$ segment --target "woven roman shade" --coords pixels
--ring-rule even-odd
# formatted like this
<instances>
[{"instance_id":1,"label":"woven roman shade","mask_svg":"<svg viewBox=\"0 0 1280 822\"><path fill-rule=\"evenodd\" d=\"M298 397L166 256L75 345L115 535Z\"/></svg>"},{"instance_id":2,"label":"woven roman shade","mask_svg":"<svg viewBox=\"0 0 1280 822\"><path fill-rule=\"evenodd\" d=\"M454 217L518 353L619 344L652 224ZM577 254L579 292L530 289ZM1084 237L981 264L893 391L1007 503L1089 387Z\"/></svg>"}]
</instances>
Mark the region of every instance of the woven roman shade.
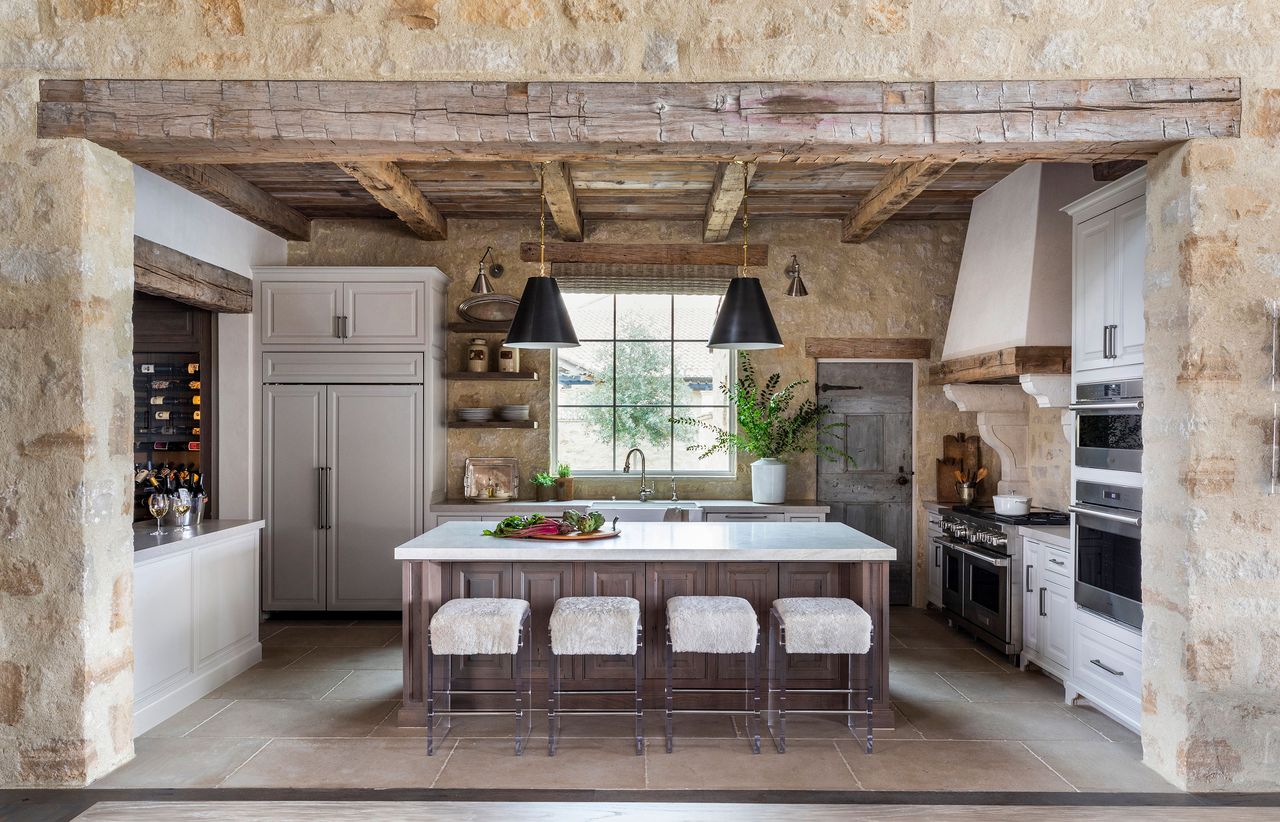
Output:
<instances>
[{"instance_id":1,"label":"woven roman shade","mask_svg":"<svg viewBox=\"0 0 1280 822\"><path fill-rule=\"evenodd\" d=\"M564 292L579 293L677 294L720 295L724 293L729 281L736 275L738 267L730 265L689 265L590 263L554 263L551 271Z\"/></svg>"}]
</instances>

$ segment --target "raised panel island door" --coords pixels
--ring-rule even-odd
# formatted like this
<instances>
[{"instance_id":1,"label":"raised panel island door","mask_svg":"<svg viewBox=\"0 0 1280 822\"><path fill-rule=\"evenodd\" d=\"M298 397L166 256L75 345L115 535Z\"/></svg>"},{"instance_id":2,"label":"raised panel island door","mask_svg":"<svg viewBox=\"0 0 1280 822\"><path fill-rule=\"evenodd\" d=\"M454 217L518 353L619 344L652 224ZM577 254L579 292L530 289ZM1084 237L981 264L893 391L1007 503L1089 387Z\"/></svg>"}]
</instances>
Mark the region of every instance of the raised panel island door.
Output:
<instances>
[{"instance_id":1,"label":"raised panel island door","mask_svg":"<svg viewBox=\"0 0 1280 822\"><path fill-rule=\"evenodd\" d=\"M261 342L266 345L289 345L340 344L338 316L342 313L342 283L320 282L263 282L261 286Z\"/></svg>"},{"instance_id":2,"label":"raised panel island door","mask_svg":"<svg viewBox=\"0 0 1280 822\"><path fill-rule=\"evenodd\" d=\"M264 423L263 495L264 519L264 610L321 610L325 609L326 535L322 520L324 491L322 470L326 465L327 387L315 385L269 385L264 387L263 411Z\"/></svg>"},{"instance_id":3,"label":"raised panel island door","mask_svg":"<svg viewBox=\"0 0 1280 822\"><path fill-rule=\"evenodd\" d=\"M717 563L716 595L741 597L751 603L756 612L761 649L767 651L769 613L773 602L778 597L779 587L778 563L772 562L744 563ZM715 656L717 678L744 677L748 673L745 655L734 654ZM762 666L761 677L767 673Z\"/></svg>"},{"instance_id":4,"label":"raised panel island door","mask_svg":"<svg viewBox=\"0 0 1280 822\"><path fill-rule=\"evenodd\" d=\"M643 563L593 563L577 563L576 596L629 597L640 602L642 626L645 618L645 567ZM634 676L634 656L587 656L583 658L581 677L587 680L620 680L620 687L624 687ZM657 640L647 635L643 638L647 646Z\"/></svg>"},{"instance_id":5,"label":"raised panel island door","mask_svg":"<svg viewBox=\"0 0 1280 822\"><path fill-rule=\"evenodd\" d=\"M911 515L913 450L912 445L912 415L914 372L911 363L843 362L820 362L818 366L818 400L832 409L824 421L839 425L826 440L850 455L851 459L828 460L818 456L818 501L832 508L827 520L842 522L897 549L897 558L890 564L890 604L910 606L912 597L912 550L913 524Z\"/></svg>"},{"instance_id":6,"label":"raised panel island door","mask_svg":"<svg viewBox=\"0 0 1280 822\"><path fill-rule=\"evenodd\" d=\"M401 567L394 557L394 548L422 533L423 505L422 388L414 385L334 385L329 388L330 537L328 602L330 610L399 610L401 606Z\"/></svg>"},{"instance_id":7,"label":"raised panel island door","mask_svg":"<svg viewBox=\"0 0 1280 822\"><path fill-rule=\"evenodd\" d=\"M426 297L424 284L420 282L350 282L344 284L344 313L348 317L345 342L358 344L423 345L426 341Z\"/></svg>"},{"instance_id":8,"label":"raised panel island door","mask_svg":"<svg viewBox=\"0 0 1280 822\"><path fill-rule=\"evenodd\" d=\"M675 596L702 596L708 593L706 565L702 563L678 562L647 563L646 570L646 676L651 679L665 678L666 630L666 601ZM709 675L707 655L696 653L679 653L674 656L673 680L703 680Z\"/></svg>"},{"instance_id":9,"label":"raised panel island door","mask_svg":"<svg viewBox=\"0 0 1280 822\"><path fill-rule=\"evenodd\" d=\"M549 625L551 614L557 599L571 595L573 588L573 564L569 562L555 563L544 562L524 563L516 562L513 566L515 597L530 602L533 669L533 677L545 678L549 670L550 640ZM564 679L575 679L575 661L573 657L566 657L561 660L561 674Z\"/></svg>"},{"instance_id":10,"label":"raised panel island door","mask_svg":"<svg viewBox=\"0 0 1280 822\"><path fill-rule=\"evenodd\" d=\"M450 563L449 598L511 598L513 589L513 567L511 563L490 562L458 563ZM464 680L473 688L483 687L510 688L510 679L512 675L511 655L492 654L451 657L454 675Z\"/></svg>"}]
</instances>

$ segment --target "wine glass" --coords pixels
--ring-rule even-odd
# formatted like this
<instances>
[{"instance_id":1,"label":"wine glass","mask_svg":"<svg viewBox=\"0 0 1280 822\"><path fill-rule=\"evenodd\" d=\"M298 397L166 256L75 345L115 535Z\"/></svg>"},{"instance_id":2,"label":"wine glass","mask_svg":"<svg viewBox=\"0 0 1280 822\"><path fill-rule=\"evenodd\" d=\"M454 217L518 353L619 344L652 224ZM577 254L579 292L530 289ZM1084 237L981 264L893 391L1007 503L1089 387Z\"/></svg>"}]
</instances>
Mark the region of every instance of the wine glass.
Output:
<instances>
[{"instance_id":1,"label":"wine glass","mask_svg":"<svg viewBox=\"0 0 1280 822\"><path fill-rule=\"evenodd\" d=\"M161 518L169 511L170 505L169 497L161 493L152 493L148 499L148 509L151 515L155 518L157 523L156 530L149 533L152 535L162 535L165 533L161 526Z\"/></svg>"},{"instance_id":2,"label":"wine glass","mask_svg":"<svg viewBox=\"0 0 1280 822\"><path fill-rule=\"evenodd\" d=\"M191 498L181 495L172 496L172 510L178 516L180 525L184 531L189 525L183 522L182 518L191 508Z\"/></svg>"}]
</instances>

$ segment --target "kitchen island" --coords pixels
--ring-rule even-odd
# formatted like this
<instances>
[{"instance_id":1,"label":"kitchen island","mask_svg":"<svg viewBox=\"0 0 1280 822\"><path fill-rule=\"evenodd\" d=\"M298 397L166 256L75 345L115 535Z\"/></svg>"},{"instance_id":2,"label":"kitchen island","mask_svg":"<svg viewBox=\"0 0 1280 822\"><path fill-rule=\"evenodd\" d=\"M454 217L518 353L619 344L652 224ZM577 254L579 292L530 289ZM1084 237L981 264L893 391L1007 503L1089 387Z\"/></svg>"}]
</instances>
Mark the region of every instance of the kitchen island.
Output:
<instances>
[{"instance_id":1,"label":"kitchen island","mask_svg":"<svg viewBox=\"0 0 1280 822\"><path fill-rule=\"evenodd\" d=\"M640 601L645 639L645 700L652 707L660 707L664 673L665 601L679 595L727 595L744 597L755 607L764 634L771 601L782 596L836 596L852 598L872 615L877 643L873 671L866 659L858 660L854 687L865 691L868 682L879 681L875 727L892 728L894 712L888 694L888 570L896 549L841 523L650 522L622 523L618 538L586 542L556 542L483 537L484 523L448 522L396 548L395 557L403 562L403 702L398 719L401 726L425 725L425 635L432 612L445 600L461 597L516 597L531 602L535 687L546 678L548 650L547 622L556 598L567 596L631 596ZM680 686L713 690L741 688L745 670L741 657L677 654L674 675ZM576 657L561 663L565 687L579 690L626 688L634 674L631 657ZM475 656L453 660L456 687L480 690L510 687L510 656ZM788 682L796 687L841 688L847 676L843 657L793 655L788 658ZM727 707L742 697L709 695L715 704Z\"/></svg>"}]
</instances>

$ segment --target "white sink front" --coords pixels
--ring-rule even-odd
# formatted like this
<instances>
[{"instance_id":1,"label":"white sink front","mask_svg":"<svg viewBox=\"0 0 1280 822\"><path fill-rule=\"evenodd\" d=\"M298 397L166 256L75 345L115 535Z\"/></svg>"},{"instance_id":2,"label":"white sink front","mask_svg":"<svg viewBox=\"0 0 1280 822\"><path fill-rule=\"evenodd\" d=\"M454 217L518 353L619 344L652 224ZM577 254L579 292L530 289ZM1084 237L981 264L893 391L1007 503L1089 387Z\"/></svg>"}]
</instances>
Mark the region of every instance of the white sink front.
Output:
<instances>
[{"instance_id":1,"label":"white sink front","mask_svg":"<svg viewBox=\"0 0 1280 822\"><path fill-rule=\"evenodd\" d=\"M615 500L591 502L588 510L598 512L605 517L606 523L610 523L616 517L622 522L703 521L703 512L696 503L684 501L663 501L657 500L648 502ZM668 517L668 511L674 509Z\"/></svg>"}]
</instances>

